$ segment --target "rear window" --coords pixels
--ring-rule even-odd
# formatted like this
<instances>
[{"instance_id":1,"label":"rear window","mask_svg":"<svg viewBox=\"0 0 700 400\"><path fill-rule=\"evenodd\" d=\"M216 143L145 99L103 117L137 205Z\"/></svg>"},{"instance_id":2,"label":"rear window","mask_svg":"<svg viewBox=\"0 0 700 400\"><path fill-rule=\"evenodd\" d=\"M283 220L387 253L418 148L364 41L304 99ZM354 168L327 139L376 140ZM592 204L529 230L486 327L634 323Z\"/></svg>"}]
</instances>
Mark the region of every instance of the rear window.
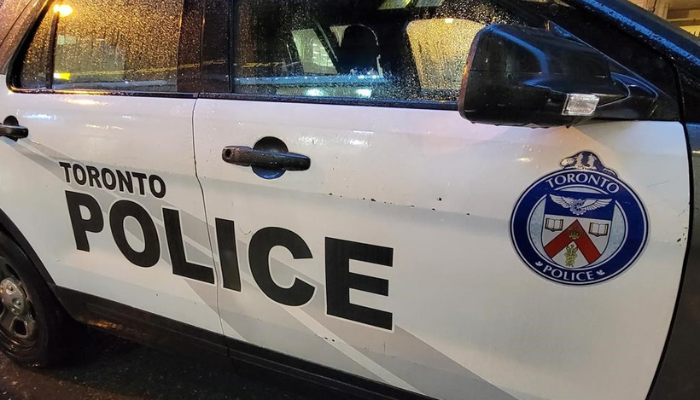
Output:
<instances>
[{"instance_id":1,"label":"rear window","mask_svg":"<svg viewBox=\"0 0 700 400\"><path fill-rule=\"evenodd\" d=\"M145 1L123 0L67 0L51 4L26 53L20 79L21 86L30 88L43 87L55 89L82 89L171 92L177 90L177 69L180 26L184 0L153 0Z\"/></svg>"}]
</instances>

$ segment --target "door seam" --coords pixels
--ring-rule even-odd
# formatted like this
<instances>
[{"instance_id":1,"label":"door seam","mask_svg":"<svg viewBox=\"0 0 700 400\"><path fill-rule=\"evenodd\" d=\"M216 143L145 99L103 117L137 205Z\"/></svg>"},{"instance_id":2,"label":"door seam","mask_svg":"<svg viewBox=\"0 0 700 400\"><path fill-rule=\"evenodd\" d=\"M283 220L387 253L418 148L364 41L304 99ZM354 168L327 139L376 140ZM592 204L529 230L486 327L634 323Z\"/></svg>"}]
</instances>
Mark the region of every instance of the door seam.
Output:
<instances>
[{"instance_id":1,"label":"door seam","mask_svg":"<svg viewBox=\"0 0 700 400\"><path fill-rule=\"evenodd\" d=\"M221 314L220 298L219 283L221 279L221 272L218 267L216 261L215 250L212 239L212 229L210 228L206 197L202 183L199 175L199 171L197 165L196 138L197 136L195 120L197 106L199 102L199 99L195 99L195 101L192 112L192 121L191 125L192 139L192 151L194 167L194 175L200 191L204 213L204 219L210 251L211 251L212 263L215 272L216 280L215 284L216 302L216 308L222 335L226 337ZM230 357L230 349L227 343L226 345L226 352L228 357Z\"/></svg>"}]
</instances>

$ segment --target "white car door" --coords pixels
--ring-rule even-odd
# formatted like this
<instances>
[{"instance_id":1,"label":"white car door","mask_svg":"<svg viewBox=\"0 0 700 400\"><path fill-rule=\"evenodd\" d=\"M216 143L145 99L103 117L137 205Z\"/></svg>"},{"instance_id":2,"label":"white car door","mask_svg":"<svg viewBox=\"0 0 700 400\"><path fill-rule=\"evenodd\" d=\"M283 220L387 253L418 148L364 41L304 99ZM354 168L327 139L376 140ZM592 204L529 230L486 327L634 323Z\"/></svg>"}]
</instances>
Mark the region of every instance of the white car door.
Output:
<instances>
[{"instance_id":1,"label":"white car door","mask_svg":"<svg viewBox=\"0 0 700 400\"><path fill-rule=\"evenodd\" d=\"M0 158L4 167L0 169L0 209L11 219L39 255L56 286L107 299L221 334L216 298L215 277L204 214L203 199L194 168L192 117L195 104L194 94L180 94L177 72L183 0L147 1L129 5L102 0L70 0L48 5L39 27L11 69L10 88L0 92L0 115L6 125L22 125L29 131L26 139L0 138Z\"/></svg>"},{"instance_id":2,"label":"white car door","mask_svg":"<svg viewBox=\"0 0 700 400\"><path fill-rule=\"evenodd\" d=\"M393 2L233 0L234 50L230 61L233 93L202 93L194 113L197 172L203 187L209 225L222 278L219 293L222 322L233 351L250 344L438 399L644 399L657 367L672 316L686 247L689 199L688 160L683 126L673 121L596 122L574 128L536 129L472 124L458 116L455 100L471 39L489 21L524 23L518 14L486 0L477 7L463 7L460 1ZM223 60L229 45L225 29L205 28L205 45L220 46ZM226 92L225 71L212 69L211 91Z\"/></svg>"}]
</instances>

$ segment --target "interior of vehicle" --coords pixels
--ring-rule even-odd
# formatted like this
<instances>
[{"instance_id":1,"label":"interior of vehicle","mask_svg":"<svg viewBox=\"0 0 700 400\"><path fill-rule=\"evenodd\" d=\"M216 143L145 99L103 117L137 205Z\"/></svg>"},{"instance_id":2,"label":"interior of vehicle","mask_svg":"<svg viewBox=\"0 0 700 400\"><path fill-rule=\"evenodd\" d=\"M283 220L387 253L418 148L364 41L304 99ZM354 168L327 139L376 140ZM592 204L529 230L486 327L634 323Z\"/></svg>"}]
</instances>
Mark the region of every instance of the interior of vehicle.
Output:
<instances>
[{"instance_id":1,"label":"interior of vehicle","mask_svg":"<svg viewBox=\"0 0 700 400\"><path fill-rule=\"evenodd\" d=\"M322 1L300 0L244 0L237 2L234 19L238 21L236 31L233 75L235 92L277 95L455 101L470 45L477 32L489 23L521 23L512 12L494 3L480 0L465 1L443 0L374 0L370 1L350 0Z\"/></svg>"}]
</instances>

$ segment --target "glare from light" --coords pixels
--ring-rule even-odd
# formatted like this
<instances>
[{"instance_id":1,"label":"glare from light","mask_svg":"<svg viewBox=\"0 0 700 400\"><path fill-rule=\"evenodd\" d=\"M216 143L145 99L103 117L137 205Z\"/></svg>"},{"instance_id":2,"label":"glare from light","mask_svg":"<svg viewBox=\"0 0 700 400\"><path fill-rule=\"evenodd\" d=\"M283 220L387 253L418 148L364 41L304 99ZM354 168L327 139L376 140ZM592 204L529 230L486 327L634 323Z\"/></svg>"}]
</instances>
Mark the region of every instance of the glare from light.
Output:
<instances>
[{"instance_id":1,"label":"glare from light","mask_svg":"<svg viewBox=\"0 0 700 400\"><path fill-rule=\"evenodd\" d=\"M358 147L365 147L363 148L369 147L369 145L368 141L360 139L348 139L344 141L351 145Z\"/></svg>"},{"instance_id":2,"label":"glare from light","mask_svg":"<svg viewBox=\"0 0 700 400\"><path fill-rule=\"evenodd\" d=\"M383 10L402 9L407 7L411 2L411 0L385 0L379 9Z\"/></svg>"},{"instance_id":3,"label":"glare from light","mask_svg":"<svg viewBox=\"0 0 700 400\"><path fill-rule=\"evenodd\" d=\"M88 128L103 130L119 130L121 131L125 129L123 128L118 126L110 125L103 125L89 124L84 125Z\"/></svg>"},{"instance_id":4,"label":"glare from light","mask_svg":"<svg viewBox=\"0 0 700 400\"><path fill-rule=\"evenodd\" d=\"M372 89L360 88L362 89L357 89L356 92L357 95L363 98L370 98L372 95Z\"/></svg>"},{"instance_id":5,"label":"glare from light","mask_svg":"<svg viewBox=\"0 0 700 400\"><path fill-rule=\"evenodd\" d=\"M81 106L104 106L108 104L107 102L83 98L68 98L63 100L65 102Z\"/></svg>"},{"instance_id":6,"label":"glare from light","mask_svg":"<svg viewBox=\"0 0 700 400\"><path fill-rule=\"evenodd\" d=\"M55 72L53 75L54 79L59 80L63 80L67 81L71 79L71 73L66 72L62 73L59 72Z\"/></svg>"},{"instance_id":7,"label":"glare from light","mask_svg":"<svg viewBox=\"0 0 700 400\"><path fill-rule=\"evenodd\" d=\"M64 4L56 4L53 9L54 12L59 14L60 17L66 17L72 14L73 13L73 9L70 5Z\"/></svg>"},{"instance_id":8,"label":"glare from light","mask_svg":"<svg viewBox=\"0 0 700 400\"><path fill-rule=\"evenodd\" d=\"M26 114L25 113L24 118L34 120L56 120L56 116L55 115L41 114Z\"/></svg>"},{"instance_id":9,"label":"glare from light","mask_svg":"<svg viewBox=\"0 0 700 400\"><path fill-rule=\"evenodd\" d=\"M448 24L450 24L454 22L454 18L445 18L444 22Z\"/></svg>"},{"instance_id":10,"label":"glare from light","mask_svg":"<svg viewBox=\"0 0 700 400\"><path fill-rule=\"evenodd\" d=\"M307 144L313 145L317 144L320 140L318 137L308 136L301 136L299 139L300 142Z\"/></svg>"},{"instance_id":11,"label":"glare from light","mask_svg":"<svg viewBox=\"0 0 700 400\"><path fill-rule=\"evenodd\" d=\"M317 97L324 96L325 94L321 89L313 88L311 89L309 89L305 91L306 96Z\"/></svg>"}]
</instances>

